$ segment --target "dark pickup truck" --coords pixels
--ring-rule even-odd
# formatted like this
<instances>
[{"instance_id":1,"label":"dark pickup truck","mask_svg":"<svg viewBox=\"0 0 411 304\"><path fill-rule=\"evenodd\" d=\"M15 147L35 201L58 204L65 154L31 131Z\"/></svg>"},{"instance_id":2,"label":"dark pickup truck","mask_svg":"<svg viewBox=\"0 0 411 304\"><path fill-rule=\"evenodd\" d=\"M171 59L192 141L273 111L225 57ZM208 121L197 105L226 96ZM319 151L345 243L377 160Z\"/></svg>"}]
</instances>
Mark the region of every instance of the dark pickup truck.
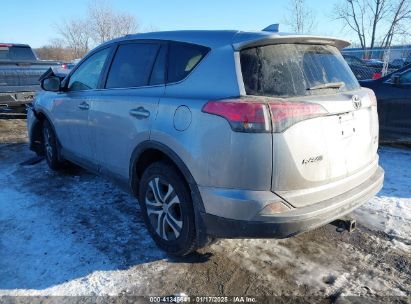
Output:
<instances>
[{"instance_id":1,"label":"dark pickup truck","mask_svg":"<svg viewBox=\"0 0 411 304\"><path fill-rule=\"evenodd\" d=\"M0 111L15 112L25 112L27 104L31 102L35 94L40 88L39 78L43 74L51 67L56 67L61 65L59 62L38 60L30 46L22 44L10 44L0 43Z\"/></svg>"}]
</instances>

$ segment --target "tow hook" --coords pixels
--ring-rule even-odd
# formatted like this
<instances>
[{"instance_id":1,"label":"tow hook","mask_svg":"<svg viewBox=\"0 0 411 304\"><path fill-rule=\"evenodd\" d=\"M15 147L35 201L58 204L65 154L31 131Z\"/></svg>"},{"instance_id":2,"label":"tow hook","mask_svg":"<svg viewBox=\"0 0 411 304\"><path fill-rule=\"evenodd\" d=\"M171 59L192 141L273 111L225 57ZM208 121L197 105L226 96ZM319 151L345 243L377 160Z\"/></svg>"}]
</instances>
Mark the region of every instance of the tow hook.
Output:
<instances>
[{"instance_id":1,"label":"tow hook","mask_svg":"<svg viewBox=\"0 0 411 304\"><path fill-rule=\"evenodd\" d=\"M350 233L354 231L356 228L356 220L351 218L345 218L341 219L338 219L332 222L331 224L337 227L337 232L342 232L346 230L347 231Z\"/></svg>"}]
</instances>

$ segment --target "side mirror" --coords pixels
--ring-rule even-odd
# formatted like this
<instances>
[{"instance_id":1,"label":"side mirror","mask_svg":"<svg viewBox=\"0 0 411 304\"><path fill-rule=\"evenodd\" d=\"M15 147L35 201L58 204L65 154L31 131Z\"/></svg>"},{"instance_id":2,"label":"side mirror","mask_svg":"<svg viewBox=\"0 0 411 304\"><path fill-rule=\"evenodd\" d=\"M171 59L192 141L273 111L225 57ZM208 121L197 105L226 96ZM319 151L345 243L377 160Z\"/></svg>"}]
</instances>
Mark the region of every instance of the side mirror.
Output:
<instances>
[{"instance_id":1,"label":"side mirror","mask_svg":"<svg viewBox=\"0 0 411 304\"><path fill-rule=\"evenodd\" d=\"M46 78L41 81L41 86L43 90L47 91L56 92L60 91L61 85L61 80L60 78L56 76L51 76L53 77Z\"/></svg>"},{"instance_id":2,"label":"side mirror","mask_svg":"<svg viewBox=\"0 0 411 304\"><path fill-rule=\"evenodd\" d=\"M400 76L399 74L395 74L391 76L391 84L395 86L399 86L401 82L400 80Z\"/></svg>"}]
</instances>

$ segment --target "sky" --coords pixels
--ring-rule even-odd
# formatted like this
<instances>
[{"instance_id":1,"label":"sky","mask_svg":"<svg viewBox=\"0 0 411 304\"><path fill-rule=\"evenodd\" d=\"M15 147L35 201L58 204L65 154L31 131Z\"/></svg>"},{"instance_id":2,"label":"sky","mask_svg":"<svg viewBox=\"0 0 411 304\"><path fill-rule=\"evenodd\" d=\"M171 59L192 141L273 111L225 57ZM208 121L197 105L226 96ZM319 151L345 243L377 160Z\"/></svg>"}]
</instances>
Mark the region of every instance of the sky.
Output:
<instances>
[{"instance_id":1,"label":"sky","mask_svg":"<svg viewBox=\"0 0 411 304\"><path fill-rule=\"evenodd\" d=\"M280 31L289 32L290 28L284 24L288 10L289 0L209 0L205 1L187 0L112 0L112 7L118 11L129 13L136 16L140 27L140 31L146 31L150 29L163 30L198 29L225 29L248 30L260 30L273 23L280 23ZM89 2L85 0L58 1L54 0L0 0L0 42L25 43L29 44L33 47L39 47L49 43L51 39L58 38L56 26L64 20L85 16ZM344 33L342 24L338 21L332 20L332 11L335 0L307 0L307 3L315 13L317 24L315 34L335 36L349 40L356 39L353 35L346 31Z\"/></svg>"}]
</instances>

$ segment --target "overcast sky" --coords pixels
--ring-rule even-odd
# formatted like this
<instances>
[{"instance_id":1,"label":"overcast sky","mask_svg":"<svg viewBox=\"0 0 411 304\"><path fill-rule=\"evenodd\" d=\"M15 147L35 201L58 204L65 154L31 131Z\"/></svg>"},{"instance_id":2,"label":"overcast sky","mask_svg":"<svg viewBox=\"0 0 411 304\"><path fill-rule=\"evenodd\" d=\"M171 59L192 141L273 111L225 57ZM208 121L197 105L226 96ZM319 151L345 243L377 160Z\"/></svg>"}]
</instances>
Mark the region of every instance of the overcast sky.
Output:
<instances>
[{"instance_id":1,"label":"overcast sky","mask_svg":"<svg viewBox=\"0 0 411 304\"><path fill-rule=\"evenodd\" d=\"M221 29L260 30L272 23L281 23L280 30L286 32L290 30L284 22L289 0L208 0L204 1L188 0L113 0L112 5L117 10L135 15L140 25L140 30L146 30L152 28L159 30L199 29ZM59 37L55 27L61 20L84 16L87 10L88 0L1 0L0 37L0 42L28 43L35 48L47 44L51 39ZM317 23L316 34L335 36L349 40L356 39L351 33L344 31L341 22L331 20L333 5L337 0L307 0L307 4L315 11Z\"/></svg>"}]
</instances>

